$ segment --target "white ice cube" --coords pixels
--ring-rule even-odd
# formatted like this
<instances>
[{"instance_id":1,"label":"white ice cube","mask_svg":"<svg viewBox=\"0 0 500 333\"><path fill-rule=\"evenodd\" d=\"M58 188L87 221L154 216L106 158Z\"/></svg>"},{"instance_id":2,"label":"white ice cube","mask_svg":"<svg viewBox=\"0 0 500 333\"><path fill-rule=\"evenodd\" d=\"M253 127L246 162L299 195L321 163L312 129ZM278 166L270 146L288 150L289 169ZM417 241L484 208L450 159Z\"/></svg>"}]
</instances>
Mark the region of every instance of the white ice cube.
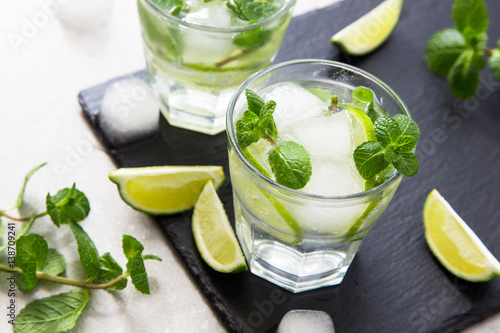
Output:
<instances>
[{"instance_id":1,"label":"white ice cube","mask_svg":"<svg viewBox=\"0 0 500 333\"><path fill-rule=\"evenodd\" d=\"M285 131L285 127L292 123L299 122L306 119L322 116L329 107L316 96L297 84L291 83L284 84L278 85L263 95L264 101L274 100L277 104L276 109L273 116L279 133L284 132Z\"/></svg>"},{"instance_id":2,"label":"white ice cube","mask_svg":"<svg viewBox=\"0 0 500 333\"><path fill-rule=\"evenodd\" d=\"M285 128L282 133L290 135L298 143L304 147L311 157L315 156L330 157L341 157L352 158L351 129L351 122L349 117L346 112L339 112L327 117L318 117L305 120L301 122L294 123Z\"/></svg>"},{"instance_id":3,"label":"white ice cube","mask_svg":"<svg viewBox=\"0 0 500 333\"><path fill-rule=\"evenodd\" d=\"M191 11L184 16L183 19L188 22L205 26L224 28L230 27L232 23L232 16L228 9L226 5L215 2L208 2L210 3L205 3L201 6L195 5L194 8L191 8Z\"/></svg>"},{"instance_id":4,"label":"white ice cube","mask_svg":"<svg viewBox=\"0 0 500 333\"><path fill-rule=\"evenodd\" d=\"M325 311L303 310L291 310L284 316L279 325L276 333L335 333L334 325L330 316Z\"/></svg>"},{"instance_id":5,"label":"white ice cube","mask_svg":"<svg viewBox=\"0 0 500 333\"><path fill-rule=\"evenodd\" d=\"M73 30L82 31L88 31L96 29L106 23L112 11L113 5L113 0L68 0L64 1L58 1L57 4L54 0L53 10L57 15L57 17L63 25Z\"/></svg>"},{"instance_id":6,"label":"white ice cube","mask_svg":"<svg viewBox=\"0 0 500 333\"><path fill-rule=\"evenodd\" d=\"M100 128L106 135L113 145L120 145L139 140L152 135L158 130L159 122L159 104L156 97L147 83L138 78L116 81L107 87L101 106L101 111L98 119Z\"/></svg>"}]
</instances>

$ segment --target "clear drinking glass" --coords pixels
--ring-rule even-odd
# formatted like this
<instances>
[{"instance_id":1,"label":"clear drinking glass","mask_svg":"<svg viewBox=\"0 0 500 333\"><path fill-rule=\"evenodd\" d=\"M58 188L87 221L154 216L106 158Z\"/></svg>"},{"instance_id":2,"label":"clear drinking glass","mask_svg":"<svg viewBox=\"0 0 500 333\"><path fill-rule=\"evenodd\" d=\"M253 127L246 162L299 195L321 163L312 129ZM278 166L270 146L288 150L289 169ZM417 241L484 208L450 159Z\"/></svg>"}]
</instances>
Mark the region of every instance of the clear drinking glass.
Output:
<instances>
[{"instance_id":1,"label":"clear drinking glass","mask_svg":"<svg viewBox=\"0 0 500 333\"><path fill-rule=\"evenodd\" d=\"M227 127L230 173L233 190L236 227L236 233L252 273L293 292L300 292L341 283L363 239L380 218L386 209L403 177L397 172L388 180L381 185L365 192L342 196L329 196L310 194L284 187L262 174L246 157L238 145L235 136L235 124L247 108L245 89L250 89L260 95L273 85L289 81L294 82L308 89L324 89L338 96L339 102L352 102L351 93L354 88L361 86L371 88L377 99L375 107L382 106L390 116L399 113L410 116L407 108L398 96L384 83L372 75L357 68L345 64L322 60L298 60L271 66L257 73L244 82L234 94L229 106L227 117Z\"/></svg>"},{"instance_id":2,"label":"clear drinking glass","mask_svg":"<svg viewBox=\"0 0 500 333\"><path fill-rule=\"evenodd\" d=\"M171 125L213 135L225 130L225 115L230 98L238 86L252 74L269 65L275 57L287 29L296 0L284 0L284 6L275 14L259 22L244 25L225 27L216 27L191 23L170 14L159 7L154 0L138 0L138 8L146 57L148 81L160 99L161 111Z\"/></svg>"}]
</instances>

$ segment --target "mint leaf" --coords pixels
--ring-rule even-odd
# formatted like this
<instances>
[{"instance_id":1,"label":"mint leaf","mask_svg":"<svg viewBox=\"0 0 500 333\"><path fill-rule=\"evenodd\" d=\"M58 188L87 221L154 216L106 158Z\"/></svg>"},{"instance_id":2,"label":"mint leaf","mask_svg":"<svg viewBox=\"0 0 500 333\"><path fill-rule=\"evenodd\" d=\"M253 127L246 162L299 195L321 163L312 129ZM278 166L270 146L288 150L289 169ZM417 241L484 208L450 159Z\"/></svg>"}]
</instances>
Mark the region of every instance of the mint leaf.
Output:
<instances>
[{"instance_id":1,"label":"mint leaf","mask_svg":"<svg viewBox=\"0 0 500 333\"><path fill-rule=\"evenodd\" d=\"M248 31L242 32L233 39L234 44L241 47L245 49L251 49L255 50L266 44L271 38L273 33L272 30L263 30L261 25L256 28ZM258 21L252 21L248 24L252 24Z\"/></svg>"},{"instance_id":2,"label":"mint leaf","mask_svg":"<svg viewBox=\"0 0 500 333\"><path fill-rule=\"evenodd\" d=\"M411 153L401 153L396 155L396 159L392 162L398 171L405 176L411 177L411 176L415 175L418 170L419 166L418 158L415 154Z\"/></svg>"},{"instance_id":3,"label":"mint leaf","mask_svg":"<svg viewBox=\"0 0 500 333\"><path fill-rule=\"evenodd\" d=\"M388 144L385 148L384 152L385 160L390 163L392 163L396 158L396 145L394 144Z\"/></svg>"},{"instance_id":4,"label":"mint leaf","mask_svg":"<svg viewBox=\"0 0 500 333\"><path fill-rule=\"evenodd\" d=\"M489 60L489 65L493 73L497 78L498 79L500 79L500 49L494 49L492 55Z\"/></svg>"},{"instance_id":5,"label":"mint leaf","mask_svg":"<svg viewBox=\"0 0 500 333\"><path fill-rule=\"evenodd\" d=\"M401 131L401 135L403 136L408 135L413 137L418 141L420 137L420 130L418 126L414 120L407 116L402 114L398 114L392 117L392 118L396 120L398 123Z\"/></svg>"},{"instance_id":6,"label":"mint leaf","mask_svg":"<svg viewBox=\"0 0 500 333\"><path fill-rule=\"evenodd\" d=\"M368 112L369 110L373 109L373 103L374 95L372 90L368 88L364 87L357 87L352 91L353 104L355 108Z\"/></svg>"},{"instance_id":7,"label":"mint leaf","mask_svg":"<svg viewBox=\"0 0 500 333\"><path fill-rule=\"evenodd\" d=\"M71 220L75 222L80 222L89 214L90 208L88 200L84 194L75 188L75 184L73 184L72 188L67 188L60 190L54 197L47 193L46 204L47 211L53 222L58 227L62 224L67 224Z\"/></svg>"},{"instance_id":8,"label":"mint leaf","mask_svg":"<svg viewBox=\"0 0 500 333\"><path fill-rule=\"evenodd\" d=\"M482 33L487 31L489 25L487 8L483 0L456 0L452 8L452 15L457 29L464 34L465 38L469 40L472 38L476 37Z\"/></svg>"},{"instance_id":9,"label":"mint leaf","mask_svg":"<svg viewBox=\"0 0 500 333\"><path fill-rule=\"evenodd\" d=\"M402 135L398 140L396 144L396 152L399 153L408 153L412 151L415 148L417 140L415 137L408 135Z\"/></svg>"},{"instance_id":10,"label":"mint leaf","mask_svg":"<svg viewBox=\"0 0 500 333\"><path fill-rule=\"evenodd\" d=\"M16 204L13 208L20 208L23 204L23 200L26 187L28 182L33 175L34 173L47 164L48 163L42 163L31 170L27 173L25 177L24 182L20 191Z\"/></svg>"},{"instance_id":11,"label":"mint leaf","mask_svg":"<svg viewBox=\"0 0 500 333\"><path fill-rule=\"evenodd\" d=\"M136 289L145 294L149 294L150 293L148 280L146 270L144 264L144 260L142 256L142 252L144 248L142 244L133 237L128 235L123 235L123 239L122 243L123 251L128 260L127 265L127 269L130 273L130 275L132 282L136 288Z\"/></svg>"},{"instance_id":12,"label":"mint leaf","mask_svg":"<svg viewBox=\"0 0 500 333\"><path fill-rule=\"evenodd\" d=\"M246 110L243 117L236 122L236 137L238 144L240 148L244 148L257 141L261 138L261 131L262 125L260 120L258 116L254 112Z\"/></svg>"},{"instance_id":13,"label":"mint leaf","mask_svg":"<svg viewBox=\"0 0 500 333\"><path fill-rule=\"evenodd\" d=\"M123 270L119 264L115 261L109 253L106 253L99 258L99 264L98 283L103 284L111 281L115 279L120 276L123 272ZM106 290L110 291L123 290L127 285L127 279L124 279L119 282L108 288Z\"/></svg>"},{"instance_id":14,"label":"mint leaf","mask_svg":"<svg viewBox=\"0 0 500 333\"><path fill-rule=\"evenodd\" d=\"M35 234L32 234L20 237L16 243L16 254L15 261L17 266L23 270L22 278L24 283L24 287L26 291L33 289L37 283L36 271L42 269L47 257L48 249L47 243L42 236Z\"/></svg>"},{"instance_id":15,"label":"mint leaf","mask_svg":"<svg viewBox=\"0 0 500 333\"><path fill-rule=\"evenodd\" d=\"M146 260L156 260L162 262L162 259L159 257L155 255L149 254L147 255L142 255L143 259Z\"/></svg>"},{"instance_id":16,"label":"mint leaf","mask_svg":"<svg viewBox=\"0 0 500 333\"><path fill-rule=\"evenodd\" d=\"M64 256L52 248L48 248L47 257L44 265L41 269L41 273L42 272L49 275L57 276L63 273L66 269L66 262Z\"/></svg>"},{"instance_id":17,"label":"mint leaf","mask_svg":"<svg viewBox=\"0 0 500 333\"><path fill-rule=\"evenodd\" d=\"M401 135L402 131L397 120L390 117L381 117L376 120L374 124L374 129L375 135L379 143L384 147L390 144L395 144Z\"/></svg>"},{"instance_id":18,"label":"mint leaf","mask_svg":"<svg viewBox=\"0 0 500 333\"><path fill-rule=\"evenodd\" d=\"M281 8L278 5L274 4L274 0L235 0L232 2L228 2L228 6L236 15L242 19L249 21L260 21L266 18L271 16Z\"/></svg>"},{"instance_id":19,"label":"mint leaf","mask_svg":"<svg viewBox=\"0 0 500 333\"><path fill-rule=\"evenodd\" d=\"M391 178L395 175L396 171L395 167L391 164L389 164L386 168L377 174L375 179L374 186L375 187L382 185L385 182Z\"/></svg>"},{"instance_id":20,"label":"mint leaf","mask_svg":"<svg viewBox=\"0 0 500 333\"><path fill-rule=\"evenodd\" d=\"M472 49L468 49L462 53L452 67L448 75L448 82L452 92L458 97L464 99L470 98L474 96L479 85L479 73L485 64L485 60L482 55Z\"/></svg>"},{"instance_id":21,"label":"mint leaf","mask_svg":"<svg viewBox=\"0 0 500 333\"><path fill-rule=\"evenodd\" d=\"M249 89L245 89L245 93L248 106L248 110L254 113L258 116L260 116L260 111L266 102L259 96L256 93Z\"/></svg>"},{"instance_id":22,"label":"mint leaf","mask_svg":"<svg viewBox=\"0 0 500 333\"><path fill-rule=\"evenodd\" d=\"M99 257L98 252L93 242L88 235L83 229L80 225L70 220L69 223L70 228L76 240L78 248L78 252L80 257L80 261L86 274L90 278L94 278L98 275L99 269Z\"/></svg>"},{"instance_id":23,"label":"mint leaf","mask_svg":"<svg viewBox=\"0 0 500 333\"><path fill-rule=\"evenodd\" d=\"M261 121L261 127L263 131L263 135L268 135L275 141L277 140L278 136L276 125L274 121L273 114L275 110L276 106L276 102L271 100L263 105L262 109L260 110L259 117Z\"/></svg>"},{"instance_id":24,"label":"mint leaf","mask_svg":"<svg viewBox=\"0 0 500 333\"><path fill-rule=\"evenodd\" d=\"M383 170L387 167L388 163L385 158L384 153L384 148L379 142L367 141L361 144L354 150L353 155L354 161L357 168L361 176L366 180L373 178L376 174Z\"/></svg>"},{"instance_id":25,"label":"mint leaf","mask_svg":"<svg viewBox=\"0 0 500 333\"><path fill-rule=\"evenodd\" d=\"M167 12L172 15L177 16L181 12L183 5L183 0L153 0L159 7Z\"/></svg>"},{"instance_id":26,"label":"mint leaf","mask_svg":"<svg viewBox=\"0 0 500 333\"><path fill-rule=\"evenodd\" d=\"M306 150L300 145L291 141L282 141L269 152L269 161L276 180L281 185L294 189L299 189L305 186L311 177L312 171L311 162Z\"/></svg>"},{"instance_id":27,"label":"mint leaf","mask_svg":"<svg viewBox=\"0 0 500 333\"><path fill-rule=\"evenodd\" d=\"M66 332L72 329L75 325L79 317L88 304L91 294L87 289L79 289L49 297L36 300L30 303L23 309L19 313L15 320L14 331L16 333L49 332L53 333L62 332Z\"/></svg>"},{"instance_id":28,"label":"mint leaf","mask_svg":"<svg viewBox=\"0 0 500 333\"><path fill-rule=\"evenodd\" d=\"M465 48L465 39L462 33L455 29L450 29L439 30L428 41L425 54L425 60L427 65L430 70L439 75L447 76L453 65Z\"/></svg>"}]
</instances>

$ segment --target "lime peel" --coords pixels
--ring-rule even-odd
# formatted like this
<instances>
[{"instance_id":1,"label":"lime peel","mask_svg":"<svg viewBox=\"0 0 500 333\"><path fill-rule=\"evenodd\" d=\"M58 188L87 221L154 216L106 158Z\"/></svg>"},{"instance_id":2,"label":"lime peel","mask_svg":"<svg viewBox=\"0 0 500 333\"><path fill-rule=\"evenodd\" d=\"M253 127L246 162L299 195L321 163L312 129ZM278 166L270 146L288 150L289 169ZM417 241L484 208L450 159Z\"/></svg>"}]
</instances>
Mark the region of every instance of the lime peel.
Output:
<instances>
[{"instance_id":1,"label":"lime peel","mask_svg":"<svg viewBox=\"0 0 500 333\"><path fill-rule=\"evenodd\" d=\"M337 33L331 38L331 42L337 45L348 54L358 56L368 54L376 49L387 40L398 23L404 0L386 0L366 14Z\"/></svg>"},{"instance_id":2,"label":"lime peel","mask_svg":"<svg viewBox=\"0 0 500 333\"><path fill-rule=\"evenodd\" d=\"M495 276L500 275L500 264L477 236L463 220L453 209L449 203L434 188L428 196L425 203L423 213L425 233L425 237L429 247L436 257L446 269L456 276L466 280L474 282L487 281Z\"/></svg>"}]
</instances>

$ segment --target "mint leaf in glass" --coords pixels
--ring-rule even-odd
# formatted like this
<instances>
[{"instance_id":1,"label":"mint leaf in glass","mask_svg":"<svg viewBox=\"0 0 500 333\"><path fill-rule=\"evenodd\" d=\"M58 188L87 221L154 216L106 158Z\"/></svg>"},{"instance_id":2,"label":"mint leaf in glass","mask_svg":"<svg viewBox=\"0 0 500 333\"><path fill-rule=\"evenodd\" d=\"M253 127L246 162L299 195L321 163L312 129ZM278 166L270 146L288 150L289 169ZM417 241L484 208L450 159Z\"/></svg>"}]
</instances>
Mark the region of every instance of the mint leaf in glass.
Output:
<instances>
[{"instance_id":1,"label":"mint leaf in glass","mask_svg":"<svg viewBox=\"0 0 500 333\"><path fill-rule=\"evenodd\" d=\"M394 119L390 117L380 117L374 124L374 129L375 135L379 143L384 147L389 144L393 144L397 142L402 133L401 129L398 122Z\"/></svg>"},{"instance_id":2,"label":"mint leaf in glass","mask_svg":"<svg viewBox=\"0 0 500 333\"><path fill-rule=\"evenodd\" d=\"M479 73L485 64L485 60L482 55L472 49L468 49L461 54L452 67L448 75L448 81L451 91L460 98L465 99L473 97L475 95L479 85Z\"/></svg>"},{"instance_id":3,"label":"mint leaf in glass","mask_svg":"<svg viewBox=\"0 0 500 333\"><path fill-rule=\"evenodd\" d=\"M69 223L70 228L76 240L78 248L78 252L80 257L80 261L87 276L92 279L98 276L99 269L99 255L94 243L80 225L70 220Z\"/></svg>"},{"instance_id":4,"label":"mint leaf in glass","mask_svg":"<svg viewBox=\"0 0 500 333\"><path fill-rule=\"evenodd\" d=\"M259 116L262 125L262 129L264 136L268 135L273 141L276 141L278 136L276 125L274 121L273 114L275 110L276 106L276 102L272 101L268 101L270 102L266 102L260 111Z\"/></svg>"},{"instance_id":5,"label":"mint leaf in glass","mask_svg":"<svg viewBox=\"0 0 500 333\"><path fill-rule=\"evenodd\" d=\"M409 177L415 175L419 168L419 164L418 159L416 155L410 152L411 153L400 153L395 155L395 159L392 163L397 170L402 174Z\"/></svg>"},{"instance_id":6,"label":"mint leaf in glass","mask_svg":"<svg viewBox=\"0 0 500 333\"><path fill-rule=\"evenodd\" d=\"M262 136L261 130L262 126L261 122L258 116L254 112L246 110L243 117L236 122L236 137L238 144L240 148L244 148L255 142L257 142Z\"/></svg>"},{"instance_id":7,"label":"mint leaf in glass","mask_svg":"<svg viewBox=\"0 0 500 333\"><path fill-rule=\"evenodd\" d=\"M23 270L22 278L24 286L24 290L28 291L34 288L37 283L36 271L41 270L44 265L47 258L48 248L47 242L45 240L42 236L35 234L30 234L19 238L16 243L16 251L15 262L17 266Z\"/></svg>"},{"instance_id":8,"label":"mint leaf in glass","mask_svg":"<svg viewBox=\"0 0 500 333\"><path fill-rule=\"evenodd\" d=\"M469 40L472 38L476 37L482 33L487 31L489 23L488 16L488 12L485 4L483 0L456 0L452 8L452 15L456 28Z\"/></svg>"},{"instance_id":9,"label":"mint leaf in glass","mask_svg":"<svg viewBox=\"0 0 500 333\"><path fill-rule=\"evenodd\" d=\"M275 0L234 0L227 3L228 7L239 17L244 20L251 21L261 21L266 18L271 16L281 8L276 4L275 5Z\"/></svg>"},{"instance_id":10,"label":"mint leaf in glass","mask_svg":"<svg viewBox=\"0 0 500 333\"><path fill-rule=\"evenodd\" d=\"M263 30L261 25L256 28L248 31L242 32L234 38L233 43L236 45L241 47L245 49L257 49L261 47L267 43L271 39L273 31L269 30ZM258 21L253 21L248 24L252 24Z\"/></svg>"},{"instance_id":11,"label":"mint leaf in glass","mask_svg":"<svg viewBox=\"0 0 500 333\"><path fill-rule=\"evenodd\" d=\"M248 110L254 113L258 116L260 115L260 111L264 105L265 101L253 91L249 89L245 89L245 93L248 106Z\"/></svg>"},{"instance_id":12,"label":"mint leaf in glass","mask_svg":"<svg viewBox=\"0 0 500 333\"><path fill-rule=\"evenodd\" d=\"M304 187L309 180L312 174L312 168L310 159L306 150L300 145L291 141L282 141L274 148L269 152L269 162L277 182L282 185L294 189L299 189Z\"/></svg>"},{"instance_id":13,"label":"mint leaf in glass","mask_svg":"<svg viewBox=\"0 0 500 333\"><path fill-rule=\"evenodd\" d=\"M352 94L353 102L353 106L358 109L368 112L369 110L373 109L373 105L374 95L372 90L368 88L364 87L358 87L353 90Z\"/></svg>"},{"instance_id":14,"label":"mint leaf in glass","mask_svg":"<svg viewBox=\"0 0 500 333\"><path fill-rule=\"evenodd\" d=\"M20 311L15 320L15 333L45 332L66 332L72 329L75 325L79 317L88 304L91 294L87 289L79 289L45 298L38 299L28 304L25 308Z\"/></svg>"},{"instance_id":15,"label":"mint leaf in glass","mask_svg":"<svg viewBox=\"0 0 500 333\"><path fill-rule=\"evenodd\" d=\"M399 153L406 153L410 152L415 148L417 140L415 137L408 135L402 135L398 140L395 145L395 151Z\"/></svg>"},{"instance_id":16,"label":"mint leaf in glass","mask_svg":"<svg viewBox=\"0 0 500 333\"><path fill-rule=\"evenodd\" d=\"M455 29L450 28L436 32L428 41L425 54L425 60L427 65L430 70L439 75L448 75L453 65L465 48L466 41L462 33Z\"/></svg>"},{"instance_id":17,"label":"mint leaf in glass","mask_svg":"<svg viewBox=\"0 0 500 333\"><path fill-rule=\"evenodd\" d=\"M396 120L398 123L401 130L401 135L403 136L408 135L413 137L418 141L420 137L420 130L418 126L414 120L407 116L402 114L398 114L392 117L392 118Z\"/></svg>"},{"instance_id":18,"label":"mint leaf in glass","mask_svg":"<svg viewBox=\"0 0 500 333\"><path fill-rule=\"evenodd\" d=\"M366 141L361 144L354 150L353 155L354 161L357 168L360 174L363 178L367 180L371 179L378 173L385 169L389 165L385 158L384 151L384 147L378 142L370 141Z\"/></svg>"},{"instance_id":19,"label":"mint leaf in glass","mask_svg":"<svg viewBox=\"0 0 500 333\"><path fill-rule=\"evenodd\" d=\"M73 184L72 188L61 189L56 195L52 196L47 193L46 204L47 211L53 222L58 227L62 224L67 224L71 220L75 222L80 222L89 214L90 208L88 200L84 194L75 188L75 184Z\"/></svg>"}]
</instances>

